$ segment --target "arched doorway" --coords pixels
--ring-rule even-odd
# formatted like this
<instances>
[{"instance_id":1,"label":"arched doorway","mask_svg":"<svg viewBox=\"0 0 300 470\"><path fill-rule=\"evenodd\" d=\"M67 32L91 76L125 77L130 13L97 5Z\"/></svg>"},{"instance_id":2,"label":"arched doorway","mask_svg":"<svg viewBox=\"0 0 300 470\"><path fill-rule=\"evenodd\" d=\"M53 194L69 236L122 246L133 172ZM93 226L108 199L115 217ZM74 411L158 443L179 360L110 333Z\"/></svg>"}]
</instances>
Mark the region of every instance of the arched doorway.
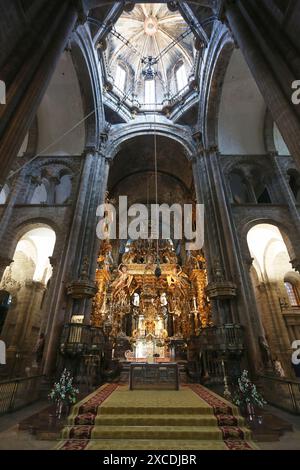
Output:
<instances>
[{"instance_id":1,"label":"arched doorway","mask_svg":"<svg viewBox=\"0 0 300 470\"><path fill-rule=\"evenodd\" d=\"M4 272L0 285L0 292L8 292L10 297L3 296L4 306L0 307L6 314L3 322L1 335L7 346L7 366L11 374L17 374L24 373L25 367L31 367L34 363L34 350L40 332L43 316L43 301L48 283L52 273L52 267L48 258L52 256L56 240L56 236L53 229L43 224L34 224L24 228L16 246L12 264ZM10 302L9 310L6 305ZM9 301L12 297L13 303Z\"/></svg>"},{"instance_id":2,"label":"arched doorway","mask_svg":"<svg viewBox=\"0 0 300 470\"><path fill-rule=\"evenodd\" d=\"M98 326L110 323L112 335L115 339L115 358L124 359L124 355L130 348L136 360L142 360L149 356L159 359L187 359L187 340L209 324L209 303L205 294L206 272L204 260L203 253L191 253L187 251L187 240L182 232L179 237L175 236L177 225L175 213L178 207L184 208L188 204L194 209L196 201L191 163L187 158L184 147L176 140L166 136L147 133L124 140L115 156L111 166L108 182L108 201L118 209L115 216L119 230L116 238L102 243L98 260L97 278L99 290L93 305L92 323ZM170 231L167 237L162 231L168 225L165 219L158 217L153 224L152 209L156 203L170 208L177 206L169 220ZM131 210L133 206L142 213L141 205L146 209L147 220L142 219L140 236L134 239L130 234L130 226L135 216ZM123 208L119 197L127 197L127 207ZM120 226L125 218L127 230L125 234Z\"/></svg>"},{"instance_id":3,"label":"arched doorway","mask_svg":"<svg viewBox=\"0 0 300 470\"><path fill-rule=\"evenodd\" d=\"M270 351L273 361L279 359L282 364L286 374L292 369L291 358L291 343L300 336L300 324L296 317L300 312L298 292L300 285L300 274L293 270L290 263L290 258L285 241L278 227L267 223L254 225L249 231L247 235L247 240L249 249L253 262L250 273L255 293L257 303L270 349Z\"/></svg>"}]
</instances>

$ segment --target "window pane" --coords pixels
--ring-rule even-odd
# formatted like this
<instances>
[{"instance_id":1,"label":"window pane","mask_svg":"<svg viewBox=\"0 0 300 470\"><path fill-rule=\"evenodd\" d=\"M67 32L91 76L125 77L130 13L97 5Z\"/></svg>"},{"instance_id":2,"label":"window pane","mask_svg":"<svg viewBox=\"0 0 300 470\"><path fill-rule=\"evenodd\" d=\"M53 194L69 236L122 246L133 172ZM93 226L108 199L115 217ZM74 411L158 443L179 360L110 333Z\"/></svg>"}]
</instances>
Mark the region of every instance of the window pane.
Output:
<instances>
[{"instance_id":1,"label":"window pane","mask_svg":"<svg viewBox=\"0 0 300 470\"><path fill-rule=\"evenodd\" d=\"M145 107L150 108L154 107L154 106L156 103L155 82L155 80L146 80L145 83Z\"/></svg>"},{"instance_id":2,"label":"window pane","mask_svg":"<svg viewBox=\"0 0 300 470\"><path fill-rule=\"evenodd\" d=\"M289 301L292 307L293 306L298 306L299 304L297 297L296 291L294 286L290 283L289 282L285 282L285 286L288 296Z\"/></svg>"},{"instance_id":3,"label":"window pane","mask_svg":"<svg viewBox=\"0 0 300 470\"><path fill-rule=\"evenodd\" d=\"M126 78L126 73L125 69L124 69L118 65L116 70L115 85L118 88L122 91L124 91Z\"/></svg>"},{"instance_id":4,"label":"window pane","mask_svg":"<svg viewBox=\"0 0 300 470\"><path fill-rule=\"evenodd\" d=\"M177 85L178 91L180 91L188 85L188 82L186 73L184 65L182 65L177 69L176 74Z\"/></svg>"}]
</instances>

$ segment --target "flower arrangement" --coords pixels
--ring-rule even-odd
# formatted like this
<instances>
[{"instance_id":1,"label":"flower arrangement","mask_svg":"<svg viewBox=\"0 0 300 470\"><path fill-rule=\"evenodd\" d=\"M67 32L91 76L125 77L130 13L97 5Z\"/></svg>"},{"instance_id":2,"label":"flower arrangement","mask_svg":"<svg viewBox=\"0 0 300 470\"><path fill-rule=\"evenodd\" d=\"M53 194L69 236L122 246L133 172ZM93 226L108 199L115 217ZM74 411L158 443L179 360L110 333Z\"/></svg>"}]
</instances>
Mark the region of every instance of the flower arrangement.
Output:
<instances>
[{"instance_id":1,"label":"flower arrangement","mask_svg":"<svg viewBox=\"0 0 300 470\"><path fill-rule=\"evenodd\" d=\"M77 397L79 390L73 386L73 378L70 372L64 369L60 378L58 382L54 383L53 387L51 391L48 396L53 402L58 403L72 404L76 403Z\"/></svg>"},{"instance_id":2,"label":"flower arrangement","mask_svg":"<svg viewBox=\"0 0 300 470\"><path fill-rule=\"evenodd\" d=\"M238 378L238 385L237 389L234 394L233 399L233 403L240 407L258 406L256 407L263 408L267 404L263 397L257 390L256 386L250 380L248 376L248 371L244 370L240 378Z\"/></svg>"}]
</instances>

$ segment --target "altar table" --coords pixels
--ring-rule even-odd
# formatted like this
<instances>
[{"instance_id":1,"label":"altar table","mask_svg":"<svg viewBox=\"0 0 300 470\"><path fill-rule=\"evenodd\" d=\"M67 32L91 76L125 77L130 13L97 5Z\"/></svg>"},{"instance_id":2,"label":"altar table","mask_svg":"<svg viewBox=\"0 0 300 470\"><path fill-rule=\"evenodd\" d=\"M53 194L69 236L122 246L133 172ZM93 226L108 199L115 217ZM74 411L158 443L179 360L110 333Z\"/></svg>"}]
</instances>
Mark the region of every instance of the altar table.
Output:
<instances>
[{"instance_id":1,"label":"altar table","mask_svg":"<svg viewBox=\"0 0 300 470\"><path fill-rule=\"evenodd\" d=\"M163 363L144 363L139 362L135 363L131 363L130 367L129 384L129 390L140 389L166 389L179 390L179 371L178 364L169 362Z\"/></svg>"}]
</instances>

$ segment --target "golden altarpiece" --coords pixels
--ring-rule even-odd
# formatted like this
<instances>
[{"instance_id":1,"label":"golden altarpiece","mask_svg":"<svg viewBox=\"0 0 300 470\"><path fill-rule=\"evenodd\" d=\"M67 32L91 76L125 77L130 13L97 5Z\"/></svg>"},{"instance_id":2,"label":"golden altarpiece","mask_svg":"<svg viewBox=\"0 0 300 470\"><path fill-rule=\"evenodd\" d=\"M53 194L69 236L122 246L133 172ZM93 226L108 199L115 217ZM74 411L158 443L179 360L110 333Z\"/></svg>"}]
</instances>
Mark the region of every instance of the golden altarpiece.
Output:
<instances>
[{"instance_id":1,"label":"golden altarpiece","mask_svg":"<svg viewBox=\"0 0 300 470\"><path fill-rule=\"evenodd\" d=\"M193 252L189 254L184 265L180 266L171 240L144 240L140 239L128 243L121 259L121 263L117 269L113 267L112 247L109 241L103 241L101 245L96 273L96 282L98 290L93 302L93 308L91 320L92 326L98 327L109 328L112 338L126 338L128 342L128 348L124 355L129 359L136 360L142 360L153 357L169 360L175 359L173 346L174 342L186 342L188 338L196 335L203 329L211 325L211 317L210 306L206 293L207 279L205 260L202 252Z\"/></svg>"}]
</instances>

